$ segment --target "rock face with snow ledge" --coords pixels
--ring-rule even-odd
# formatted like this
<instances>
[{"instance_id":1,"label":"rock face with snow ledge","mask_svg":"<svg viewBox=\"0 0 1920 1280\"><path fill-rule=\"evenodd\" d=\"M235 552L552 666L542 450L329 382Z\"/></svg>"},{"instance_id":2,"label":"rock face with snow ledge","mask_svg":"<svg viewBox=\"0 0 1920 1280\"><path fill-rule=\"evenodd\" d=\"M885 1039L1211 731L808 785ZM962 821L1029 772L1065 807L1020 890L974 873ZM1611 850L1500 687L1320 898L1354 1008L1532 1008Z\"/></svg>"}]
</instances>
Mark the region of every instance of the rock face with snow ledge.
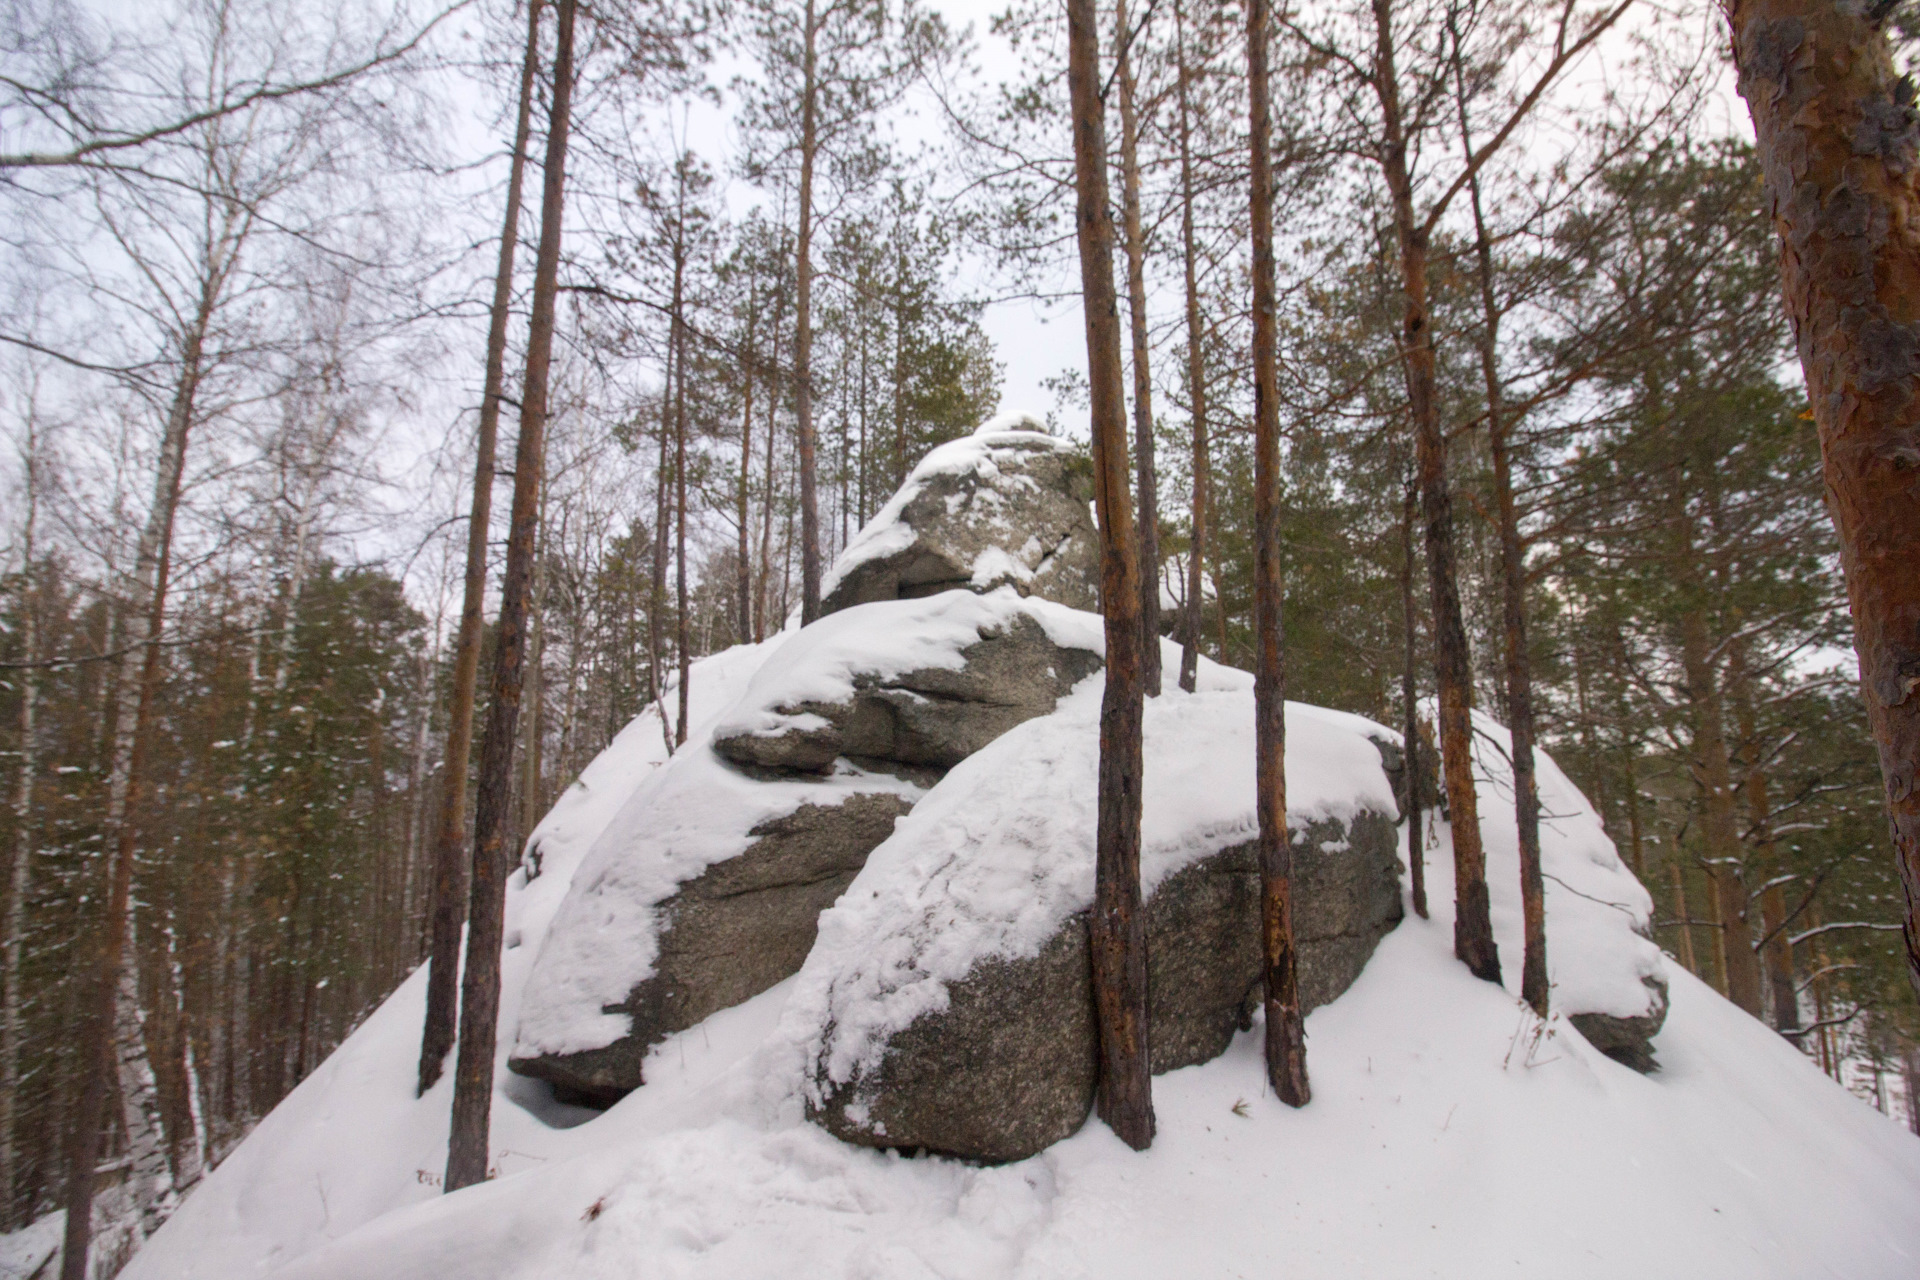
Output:
<instances>
[{"instance_id":1,"label":"rock face with snow ledge","mask_svg":"<svg viewBox=\"0 0 1920 1280\"><path fill-rule=\"evenodd\" d=\"M643 1083L642 1061L652 1044L769 988L797 970L813 945L817 916L840 896L872 850L945 770L1019 722L1052 711L1057 698L1100 665L1099 619L1002 588L984 596L955 591L928 599L877 603L844 611L797 632L775 650L735 706L642 785L586 858L532 974L511 1067L584 1101L610 1102Z\"/></svg>"},{"instance_id":2,"label":"rock face with snow ledge","mask_svg":"<svg viewBox=\"0 0 1920 1280\"><path fill-rule=\"evenodd\" d=\"M863 1145L915 1149L1000 1161L1025 1158L1079 1129L1092 1105L1095 1069L1086 915L1091 900L1099 690L1089 686L1051 716L1023 725L959 767L876 852L822 924L783 1027L809 1081L808 1114L837 1136ZM1150 1053L1155 1073L1207 1061L1223 1052L1257 1005L1262 968L1254 809L1251 680L1213 667L1201 692L1149 701L1143 855L1149 961ZM1361 718L1294 704L1289 707L1289 793L1303 1000L1309 1009L1331 1001L1355 980L1381 937L1402 918L1393 795L1379 746L1391 735Z\"/></svg>"},{"instance_id":3,"label":"rock face with snow ledge","mask_svg":"<svg viewBox=\"0 0 1920 1280\"><path fill-rule=\"evenodd\" d=\"M972 435L934 448L910 474L900 489L845 549L821 588L823 615L867 602L929 596L955 587L982 592L1003 586L1082 610L1098 609L1098 537L1089 506L1093 496L1091 462L1085 446L1047 434L1031 416L1011 413L987 422Z\"/></svg>"}]
</instances>

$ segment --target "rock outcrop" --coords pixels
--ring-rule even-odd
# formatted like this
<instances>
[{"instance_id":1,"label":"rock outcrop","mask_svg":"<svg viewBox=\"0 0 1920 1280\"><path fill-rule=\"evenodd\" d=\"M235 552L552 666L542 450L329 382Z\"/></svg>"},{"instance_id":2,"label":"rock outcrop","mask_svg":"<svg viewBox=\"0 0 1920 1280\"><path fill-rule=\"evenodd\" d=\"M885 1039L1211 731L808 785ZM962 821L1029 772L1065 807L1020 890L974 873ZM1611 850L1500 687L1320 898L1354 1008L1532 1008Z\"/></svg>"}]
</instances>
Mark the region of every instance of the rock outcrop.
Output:
<instances>
[{"instance_id":1,"label":"rock outcrop","mask_svg":"<svg viewBox=\"0 0 1920 1280\"><path fill-rule=\"evenodd\" d=\"M913 471L894 498L854 538L823 585L823 615L867 602L929 596L953 588L987 592L1003 585L1080 610L1098 609L1098 536L1089 505L1093 498L1091 462L1084 446L1045 433L1033 419L1018 415L992 420L973 435L935 448Z\"/></svg>"},{"instance_id":2,"label":"rock outcrop","mask_svg":"<svg viewBox=\"0 0 1920 1280\"><path fill-rule=\"evenodd\" d=\"M535 968L512 1071L549 1081L568 1099L607 1104L643 1083L645 1053L660 1040L767 989L797 971L813 944L819 914L836 900L894 824L946 771L1017 724L1052 711L1058 698L1101 665L1099 620L1002 589L986 596L954 591L937 598L876 603L823 619L781 645L707 740L690 742L614 827L632 831L623 848L577 880ZM592 975L589 991L580 987L579 971Z\"/></svg>"},{"instance_id":3,"label":"rock outcrop","mask_svg":"<svg viewBox=\"0 0 1920 1280\"><path fill-rule=\"evenodd\" d=\"M959 652L959 667L924 667L898 672L853 672L849 696L833 701L805 699L772 708L780 720L772 727L745 727L736 717L716 736L713 749L738 765L791 773L824 773L841 757L874 767L912 774L927 770L944 772L1018 724L1051 711L1060 697L1102 664L1098 651L1057 644L1031 614L1015 611Z\"/></svg>"},{"instance_id":4,"label":"rock outcrop","mask_svg":"<svg viewBox=\"0 0 1920 1280\"><path fill-rule=\"evenodd\" d=\"M1032 957L988 957L949 989L946 1008L923 1015L891 1038L877 1070L840 1084L818 1075L809 1117L844 1140L874 1147L927 1150L996 1162L1026 1158L1078 1130L1092 1109L1096 1069L1086 914L1078 911ZM1253 844L1240 843L1197 861L1163 880L1147 901L1151 1068L1156 1074L1211 1060L1225 1050L1236 1030L1246 1028L1261 997L1260 882ZM1394 821L1387 813L1362 811L1349 823L1325 819L1293 833L1301 996L1308 1011L1334 999L1355 981L1378 942L1402 917Z\"/></svg>"},{"instance_id":5,"label":"rock outcrop","mask_svg":"<svg viewBox=\"0 0 1920 1280\"><path fill-rule=\"evenodd\" d=\"M782 1028L804 1087L809 1117L845 1140L875 1147L931 1150L982 1160L1022 1159L1079 1128L1092 1105L1095 1064L1088 949L1099 746L1100 691L1090 683L1049 715L1019 726L954 770L900 824L822 921L819 939L801 972ZM1171 690L1145 707L1142 873L1148 943L1151 1066L1156 1073L1206 1061L1222 1052L1257 1009L1263 966L1255 837L1251 680L1208 663L1194 694ZM1311 1008L1349 987L1402 912L1394 798L1378 741L1391 735L1359 717L1288 704L1288 770L1302 996Z\"/></svg>"}]
</instances>

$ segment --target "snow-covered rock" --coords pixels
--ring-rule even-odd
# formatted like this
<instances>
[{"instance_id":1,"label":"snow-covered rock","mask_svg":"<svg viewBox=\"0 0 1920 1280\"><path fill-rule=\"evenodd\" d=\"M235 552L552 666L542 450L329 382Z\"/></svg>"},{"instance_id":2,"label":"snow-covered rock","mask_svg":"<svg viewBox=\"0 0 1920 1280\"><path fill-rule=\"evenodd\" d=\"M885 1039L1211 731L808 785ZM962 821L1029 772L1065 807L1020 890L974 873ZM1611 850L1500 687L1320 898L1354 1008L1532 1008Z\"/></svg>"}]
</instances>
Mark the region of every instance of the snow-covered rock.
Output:
<instances>
[{"instance_id":1,"label":"snow-covered rock","mask_svg":"<svg viewBox=\"0 0 1920 1280\"><path fill-rule=\"evenodd\" d=\"M871 856L822 927L789 1005L786 1033L800 1060L810 1116L850 1142L998 1160L1025 1158L1078 1130L1092 1105L1095 1069L1086 914L1092 899L1100 683L1092 680L1054 714L1022 725L955 769ZM1170 692L1147 703L1143 834L1152 1066L1157 1073L1213 1059L1248 1022L1261 978L1258 869L1254 856L1253 706L1249 679L1206 663L1201 693ZM1377 942L1402 916L1393 796L1375 740L1391 741L1391 733L1362 719L1295 704L1289 708L1289 795L1303 1002L1310 1009L1333 999L1356 979Z\"/></svg>"},{"instance_id":2,"label":"snow-covered rock","mask_svg":"<svg viewBox=\"0 0 1920 1280\"><path fill-rule=\"evenodd\" d=\"M934 448L909 475L899 491L853 538L822 584L822 611L826 614L871 601L925 596L956 588L985 592L1003 586L1086 611L1098 608L1098 537L1089 505L1093 497L1091 461L1084 445L1049 434L1028 415L1010 414L989 421L971 435Z\"/></svg>"},{"instance_id":3,"label":"snow-covered rock","mask_svg":"<svg viewBox=\"0 0 1920 1280\"><path fill-rule=\"evenodd\" d=\"M717 728L714 748L740 765L791 772L824 772L842 757L897 770L946 770L1024 720L1052 711L1058 699L1101 664L1104 641L1099 619L1003 588L983 597L955 590L931 598L872 603L820 619L784 644L740 703Z\"/></svg>"},{"instance_id":4,"label":"snow-covered rock","mask_svg":"<svg viewBox=\"0 0 1920 1280\"><path fill-rule=\"evenodd\" d=\"M1535 751L1536 790L1539 795L1551 1008L1567 1016L1595 1047L1642 1072L1656 1067L1655 1041L1668 1013L1667 965L1652 936L1652 897L1621 858L1593 807L1547 753ZM1473 712L1473 742L1482 836L1491 858L1519 862L1508 729L1484 712ZM1517 875L1502 877L1489 868L1489 886L1496 933L1523 933ZM1501 955L1516 981L1523 950L1510 944Z\"/></svg>"},{"instance_id":5,"label":"snow-covered rock","mask_svg":"<svg viewBox=\"0 0 1920 1280\"><path fill-rule=\"evenodd\" d=\"M1673 972L1658 1073L1642 1077L1599 1053L1562 1017L1540 1025L1509 992L1474 979L1452 957L1452 871L1443 826L1429 851L1433 920L1409 918L1382 940L1354 986L1306 1020L1313 1103L1296 1112L1266 1094L1258 1027L1214 1060L1154 1080L1158 1133L1150 1151L1131 1152L1096 1121L1029 1160L989 1167L939 1158L909 1159L845 1144L804 1120L804 1086L783 1021L794 979L653 1047L646 1086L603 1114L556 1107L544 1086L499 1072L493 1106L493 1181L442 1197L450 1076L418 1100L412 1090L426 975L413 976L206 1179L124 1273L126 1280L442 1280L623 1280L639 1270L680 1280L784 1280L795 1275L1042 1280L1281 1272L1301 1280L1542 1274L1574 1280L1684 1275L1696 1280L1908 1277L1920 1252L1920 1140L1831 1082L1790 1045L1683 971ZM510 886L502 1019L513 1021L531 959L572 873L632 792L665 766L661 720L649 710L621 735L537 829L546 873ZM1642 955L1631 933L1578 923L1579 901L1548 880L1548 930L1556 997L1636 988ZM1488 769L1480 779L1495 930L1504 955L1519 956L1521 928L1509 796ZM696 662L692 683L695 735L738 699L773 643ZM1598 828L1584 800L1550 781L1543 857L1554 875ZM1157 749L1146 757L1149 779L1178 765Z\"/></svg>"},{"instance_id":6,"label":"snow-covered rock","mask_svg":"<svg viewBox=\"0 0 1920 1280\"><path fill-rule=\"evenodd\" d=\"M765 990L797 970L814 942L816 918L838 898L872 851L943 771L1020 721L1051 711L1058 696L1100 664L1100 620L1002 587L984 596L957 590L926 599L878 602L843 611L785 637L717 725L694 737L630 799L588 856L557 918L529 981L511 1067L523 1075L551 1081L571 1098L606 1103L643 1084L646 1052L660 1040Z\"/></svg>"}]
</instances>

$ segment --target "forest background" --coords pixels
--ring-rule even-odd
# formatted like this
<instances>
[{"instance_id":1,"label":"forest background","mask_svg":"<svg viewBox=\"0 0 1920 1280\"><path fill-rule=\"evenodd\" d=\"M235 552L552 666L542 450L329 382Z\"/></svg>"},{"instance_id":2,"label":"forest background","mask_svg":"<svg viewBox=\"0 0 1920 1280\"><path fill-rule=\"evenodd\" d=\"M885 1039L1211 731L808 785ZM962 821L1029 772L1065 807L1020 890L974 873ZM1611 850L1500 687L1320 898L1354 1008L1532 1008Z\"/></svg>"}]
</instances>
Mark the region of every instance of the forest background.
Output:
<instances>
[{"instance_id":1,"label":"forest background","mask_svg":"<svg viewBox=\"0 0 1920 1280\"><path fill-rule=\"evenodd\" d=\"M84 1070L76 1037L118 829L136 832L126 1010L107 1167L126 1169L149 1128L182 1195L426 955L485 337L527 13L477 0L449 11L346 4L323 16L280 0L172 0L138 11L7 0L0 93L0 418L6 437L0 576L0 1231L55 1208ZM1780 309L1775 254L1715 7L1636 8L1538 105L1433 232L1433 323L1476 705L1508 717L1499 517L1504 466L1525 552L1526 637L1540 741L1585 790L1656 902L1656 940L1882 1110L1913 1109L1920 1017L1899 960L1899 897L1807 406ZM1061 15L1044 3L1011 10L655 1L583 13L513 815L522 833L641 707L674 702L686 659L775 633L800 607L803 560L796 364L800 27L815 15L825 96L811 198L810 374L821 554L829 562L927 450L1004 408L1038 407L1057 431L1085 434ZM1274 40L1288 695L1402 725L1431 693L1433 668L1381 125L1355 72L1379 7L1332 2L1282 17ZM1133 396L1166 629L1223 662L1252 666L1253 571L1245 111L1238 7L1165 0L1106 12L1129 57L1108 87L1130 122L1112 130ZM1551 53L1557 8L1492 0L1379 0L1395 18L1422 199L1437 196ZM122 815L130 692L151 683L147 783ZM162 630L148 637L143 551L164 508L171 542ZM503 398L516 407L533 262L521 255ZM529 158L537 172L552 87L536 75Z\"/></svg>"}]
</instances>

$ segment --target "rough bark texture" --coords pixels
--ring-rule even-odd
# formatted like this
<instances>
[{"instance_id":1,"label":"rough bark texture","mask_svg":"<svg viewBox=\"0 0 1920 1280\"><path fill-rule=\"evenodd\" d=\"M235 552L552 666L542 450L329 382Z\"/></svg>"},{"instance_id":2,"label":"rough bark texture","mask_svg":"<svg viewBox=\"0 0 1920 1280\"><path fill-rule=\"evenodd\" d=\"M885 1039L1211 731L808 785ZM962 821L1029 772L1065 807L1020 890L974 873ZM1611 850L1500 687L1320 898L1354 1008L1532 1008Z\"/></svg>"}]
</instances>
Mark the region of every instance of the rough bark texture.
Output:
<instances>
[{"instance_id":1,"label":"rough bark texture","mask_svg":"<svg viewBox=\"0 0 1920 1280\"><path fill-rule=\"evenodd\" d=\"M1894 849L1906 898L1905 936L1910 980L1920 992L1920 571L1920 399L1914 395L1920 368L1920 144L1912 83L1896 77L1880 22L1891 6L1793 0L1736 0L1728 7L1740 87L1754 120L1763 170L1765 201L1780 237L1783 290L1821 441L1828 505L1841 541L1864 698L1885 782Z\"/></svg>"},{"instance_id":2,"label":"rough bark texture","mask_svg":"<svg viewBox=\"0 0 1920 1280\"><path fill-rule=\"evenodd\" d=\"M737 541L736 550L736 643L746 643L753 639L752 580L752 560L750 548L750 503L754 377L756 360L755 337L758 306L758 292L750 292L745 339L746 358L742 365L744 403L741 442L741 459L736 500Z\"/></svg>"},{"instance_id":3,"label":"rough bark texture","mask_svg":"<svg viewBox=\"0 0 1920 1280\"><path fill-rule=\"evenodd\" d=\"M1203 590L1210 510L1210 460L1202 318L1199 299L1194 218L1195 185L1191 150L1191 86L1184 39L1184 7L1176 1L1175 10L1178 87L1182 249L1187 349L1187 372L1192 444L1191 463L1192 472L1191 529L1182 655L1179 682L1181 688L1191 693L1196 687L1203 620Z\"/></svg>"},{"instance_id":4,"label":"rough bark texture","mask_svg":"<svg viewBox=\"0 0 1920 1280\"><path fill-rule=\"evenodd\" d=\"M1131 34L1125 0L1117 0L1115 11L1117 61L1116 74L1122 125L1121 153L1123 221L1129 307L1135 462L1138 514L1139 593L1142 634L1142 686L1145 696L1158 696L1161 690L1158 522L1151 389L1151 369L1144 272L1145 240L1142 226L1138 148L1139 129L1129 48Z\"/></svg>"},{"instance_id":5,"label":"rough bark texture","mask_svg":"<svg viewBox=\"0 0 1920 1280\"><path fill-rule=\"evenodd\" d=\"M552 97L544 171L541 228L515 466L515 481L487 721L481 747L466 960L464 967L452 1123L444 1187L449 1193L488 1177L490 1114L499 999L505 884L510 865L511 785L521 698L541 484L558 266L560 253L572 82L575 0L558 0Z\"/></svg>"},{"instance_id":6,"label":"rough bark texture","mask_svg":"<svg viewBox=\"0 0 1920 1280\"><path fill-rule=\"evenodd\" d=\"M1101 538L1101 592L1107 650L1107 671L1101 718L1095 900L1090 923L1091 972L1099 1050L1097 1111L1119 1137L1137 1150L1150 1145L1154 1130L1149 1064L1146 937L1139 882L1143 707L1138 554L1127 469L1120 333L1112 266L1113 230L1109 201L1096 5L1090 0L1068 0L1069 77L1077 193L1076 223L1088 352L1095 495Z\"/></svg>"},{"instance_id":7,"label":"rough bark texture","mask_svg":"<svg viewBox=\"0 0 1920 1280\"><path fill-rule=\"evenodd\" d=\"M822 1095L809 1117L845 1140L867 1146L935 1150L978 1160L1022 1159L1079 1130L1093 1102L1095 1057L1093 1003L1088 983L1088 919L1076 913L1031 957L985 959L950 989L946 1008L920 1017L890 1040L877 1072L839 1086L817 1075ZM1150 1065L1154 1074L1212 1060L1225 1050L1262 1000L1266 964L1260 931L1262 879L1257 841L1210 854L1165 879L1145 904L1153 1042ZM1402 916L1393 818L1385 813L1360 812L1351 823L1323 819L1292 834L1300 911L1298 986L1304 1010L1333 1001L1356 980L1377 944Z\"/></svg>"},{"instance_id":8,"label":"rough bark texture","mask_svg":"<svg viewBox=\"0 0 1920 1280\"><path fill-rule=\"evenodd\" d=\"M1402 519L1402 554L1401 589L1404 635L1404 653L1402 673L1404 764L1403 802L1407 826L1406 848L1412 906L1417 915L1426 920L1429 915L1424 869L1423 770L1420 753L1417 682L1418 623L1414 600L1415 557L1413 531L1416 515L1416 495L1412 483L1405 485Z\"/></svg>"},{"instance_id":9,"label":"rough bark texture","mask_svg":"<svg viewBox=\"0 0 1920 1280\"><path fill-rule=\"evenodd\" d=\"M1544 1019L1550 1012L1539 823L1540 804L1535 782L1534 723L1526 617L1525 546L1521 538L1512 471L1510 429L1498 367L1500 310L1495 297L1491 239L1485 221L1478 175L1469 180L1470 204L1476 236L1477 282L1483 320L1478 345L1493 466L1502 581L1503 639L1523 918L1522 999ZM1463 149L1470 164L1473 152L1457 34L1454 70Z\"/></svg>"},{"instance_id":10,"label":"rough bark texture","mask_svg":"<svg viewBox=\"0 0 1920 1280\"><path fill-rule=\"evenodd\" d=\"M1247 12L1247 47L1250 121L1255 490L1255 638L1256 802L1262 882L1262 933L1265 961L1266 1058L1270 1083L1281 1100L1298 1108L1310 1100L1293 926L1292 861L1286 826L1282 548L1280 540L1280 489L1275 268L1273 259L1268 48L1270 16L1267 0L1251 0Z\"/></svg>"},{"instance_id":11,"label":"rough bark texture","mask_svg":"<svg viewBox=\"0 0 1920 1280\"><path fill-rule=\"evenodd\" d=\"M126 960L139 809L146 776L151 722L161 669L161 640L170 580L172 543L189 433L194 420L207 329L231 259L206 279L196 317L187 334L180 377L169 410L157 469L153 502L136 551L133 606L128 610L114 724L106 829L111 839L107 892L90 988L84 997L85 1020L79 1031L82 1088L69 1121L65 1228L61 1280L86 1280L92 1225L96 1167L104 1138L108 1083L114 1072L115 1033Z\"/></svg>"},{"instance_id":12,"label":"rough bark texture","mask_svg":"<svg viewBox=\"0 0 1920 1280\"><path fill-rule=\"evenodd\" d=\"M818 22L814 0L806 0L804 16L803 84L802 88L798 228L796 247L796 331L794 357L796 415L801 516L802 626L820 617L821 579L818 506L816 488L816 448L811 377L812 332L811 315L812 274L811 245L813 226L812 191L817 146L816 127L816 43Z\"/></svg>"},{"instance_id":13,"label":"rough bark texture","mask_svg":"<svg viewBox=\"0 0 1920 1280\"><path fill-rule=\"evenodd\" d=\"M1691 772L1702 801L1701 823L1707 875L1714 892L1719 928L1716 932L1728 999L1756 1018L1762 1017L1759 959L1755 956L1748 919L1748 894L1741 874L1742 848L1737 826L1730 757L1725 733L1724 706L1717 673L1711 663L1705 619L1696 607L1684 616L1682 626L1682 657L1693 723Z\"/></svg>"},{"instance_id":14,"label":"rough bark texture","mask_svg":"<svg viewBox=\"0 0 1920 1280\"><path fill-rule=\"evenodd\" d=\"M455 1036L460 941L468 891L465 834L466 788L483 621L488 540L507 335L518 236L542 0L531 0L503 225L491 308L468 533L462 609L456 643L439 811L436 824L428 988L417 1089L423 1095L438 1079Z\"/></svg>"},{"instance_id":15,"label":"rough bark texture","mask_svg":"<svg viewBox=\"0 0 1920 1280\"><path fill-rule=\"evenodd\" d=\"M31 820L38 763L35 747L38 676L30 667L16 676L19 693L17 728L19 745L14 806L15 837L8 877L8 891L4 933L0 935L0 983L5 983L4 1005L0 1007L0 1037L4 1037L4 1054L0 1058L0 1232L27 1225L14 1219L19 1174L15 1130L23 1031L22 965L26 919L25 904L30 889L35 830ZM38 659L38 598L33 588L36 569L36 524L39 498L36 424L30 412L26 425L24 495L26 507L21 540L22 580L19 614L20 658L29 665Z\"/></svg>"},{"instance_id":16,"label":"rough bark texture","mask_svg":"<svg viewBox=\"0 0 1920 1280\"><path fill-rule=\"evenodd\" d=\"M1416 215L1406 133L1395 66L1391 0L1373 0L1377 38L1372 80L1381 107L1383 128L1379 157L1391 198L1400 265L1404 309L1401 346L1415 436L1432 610L1440 744L1454 850L1456 890L1455 953L1477 977L1499 982L1500 964L1492 930L1471 752L1471 665L1459 598L1446 453L1436 396L1436 363L1429 303L1429 231Z\"/></svg>"}]
</instances>

